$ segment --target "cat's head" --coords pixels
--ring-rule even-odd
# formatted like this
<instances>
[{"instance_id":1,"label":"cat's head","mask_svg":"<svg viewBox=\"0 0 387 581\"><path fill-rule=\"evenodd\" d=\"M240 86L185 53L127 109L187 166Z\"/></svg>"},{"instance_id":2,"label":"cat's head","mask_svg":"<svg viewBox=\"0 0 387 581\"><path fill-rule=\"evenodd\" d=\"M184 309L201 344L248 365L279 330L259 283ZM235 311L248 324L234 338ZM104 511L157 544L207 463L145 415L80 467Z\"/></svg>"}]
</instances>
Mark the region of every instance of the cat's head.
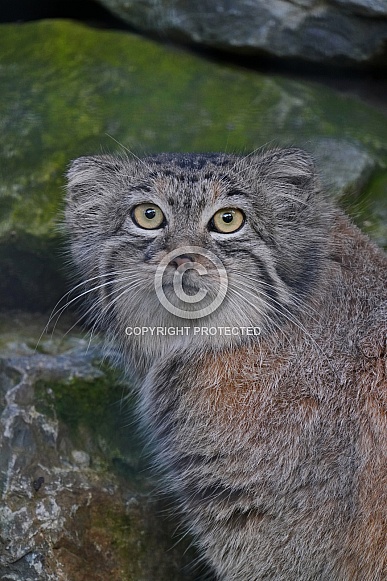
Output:
<instances>
[{"instance_id":1,"label":"cat's head","mask_svg":"<svg viewBox=\"0 0 387 581\"><path fill-rule=\"evenodd\" d=\"M303 308L316 285L326 256L328 235L333 213L330 204L321 193L312 160L304 151L284 148L243 157L219 154L163 154L142 159L106 156L84 157L74 161L69 171L66 213L66 228L70 235L72 256L90 291L90 306L94 305L95 315L117 334L139 343L150 338L152 327L168 329L168 337L159 332L158 342L205 341L223 344L255 339L258 329L264 334L272 331ZM189 328L193 330L174 333L170 329ZM248 334L234 329L243 328L256 330ZM231 333L223 332L219 328L232 329Z\"/></svg>"}]
</instances>

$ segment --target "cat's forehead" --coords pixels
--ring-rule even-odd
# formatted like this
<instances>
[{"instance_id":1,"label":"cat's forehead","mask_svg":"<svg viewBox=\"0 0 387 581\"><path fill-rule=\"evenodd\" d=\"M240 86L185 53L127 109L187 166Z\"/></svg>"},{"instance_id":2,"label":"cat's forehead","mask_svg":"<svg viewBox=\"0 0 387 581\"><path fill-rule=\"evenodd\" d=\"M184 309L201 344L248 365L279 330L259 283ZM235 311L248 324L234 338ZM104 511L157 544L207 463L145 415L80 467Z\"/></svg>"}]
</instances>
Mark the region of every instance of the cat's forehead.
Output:
<instances>
[{"instance_id":1,"label":"cat's forehead","mask_svg":"<svg viewBox=\"0 0 387 581\"><path fill-rule=\"evenodd\" d=\"M144 159L142 167L143 176L151 187L161 196L166 198L171 205L190 205L190 202L199 203L217 199L223 193L235 187L237 173L235 169L238 160L236 156L220 154L163 154Z\"/></svg>"}]
</instances>

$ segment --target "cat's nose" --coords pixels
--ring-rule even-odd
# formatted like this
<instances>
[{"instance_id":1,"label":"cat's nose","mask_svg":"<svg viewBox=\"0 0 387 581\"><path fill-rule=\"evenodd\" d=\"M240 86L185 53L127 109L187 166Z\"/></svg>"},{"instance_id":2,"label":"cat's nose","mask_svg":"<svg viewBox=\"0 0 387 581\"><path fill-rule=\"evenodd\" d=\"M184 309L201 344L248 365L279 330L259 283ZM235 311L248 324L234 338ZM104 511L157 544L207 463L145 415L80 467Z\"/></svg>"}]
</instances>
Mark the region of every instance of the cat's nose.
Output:
<instances>
[{"instance_id":1,"label":"cat's nose","mask_svg":"<svg viewBox=\"0 0 387 581\"><path fill-rule=\"evenodd\" d=\"M178 267L188 262L194 262L194 258L192 256L186 255L178 255L180 256L176 256L171 262L171 264L176 265L174 266Z\"/></svg>"}]
</instances>

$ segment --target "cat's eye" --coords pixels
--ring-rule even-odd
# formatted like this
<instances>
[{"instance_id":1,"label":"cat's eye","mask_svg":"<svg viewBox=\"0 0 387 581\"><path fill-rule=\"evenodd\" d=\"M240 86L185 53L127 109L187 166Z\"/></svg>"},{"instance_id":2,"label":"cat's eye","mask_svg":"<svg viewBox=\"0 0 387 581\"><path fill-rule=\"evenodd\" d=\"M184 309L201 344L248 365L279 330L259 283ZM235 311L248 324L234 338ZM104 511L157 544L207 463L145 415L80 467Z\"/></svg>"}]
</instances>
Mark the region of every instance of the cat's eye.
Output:
<instances>
[{"instance_id":1,"label":"cat's eye","mask_svg":"<svg viewBox=\"0 0 387 581\"><path fill-rule=\"evenodd\" d=\"M227 209L222 209L215 213L209 224L211 229L217 232L222 233L231 233L235 232L241 228L245 221L245 217L242 211L238 209L226 208Z\"/></svg>"},{"instance_id":2,"label":"cat's eye","mask_svg":"<svg viewBox=\"0 0 387 581\"><path fill-rule=\"evenodd\" d=\"M156 229L161 227L165 221L164 215L160 208L157 205L149 203L143 203L135 207L132 212L132 218L135 224L140 227L146 229Z\"/></svg>"}]
</instances>

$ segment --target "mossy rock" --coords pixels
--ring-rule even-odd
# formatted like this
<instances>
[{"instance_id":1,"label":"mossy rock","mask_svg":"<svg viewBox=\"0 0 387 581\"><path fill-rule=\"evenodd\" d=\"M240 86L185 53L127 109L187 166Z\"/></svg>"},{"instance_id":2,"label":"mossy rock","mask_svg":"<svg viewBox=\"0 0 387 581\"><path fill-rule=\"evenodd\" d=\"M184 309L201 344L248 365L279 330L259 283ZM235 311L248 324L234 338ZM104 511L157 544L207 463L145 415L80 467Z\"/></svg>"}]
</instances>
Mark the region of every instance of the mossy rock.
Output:
<instances>
[{"instance_id":1,"label":"mossy rock","mask_svg":"<svg viewBox=\"0 0 387 581\"><path fill-rule=\"evenodd\" d=\"M196 557L175 516L155 492L155 484L144 458L144 445L136 429L128 386L104 363L98 338L92 345L78 328L67 333L73 323L63 321L53 333L41 335L47 319L24 313L0 317L0 485L2 500L0 508L0 578L16 581L56 581L60 579L110 581L193 581L198 579L198 571L193 564Z\"/></svg>"},{"instance_id":2,"label":"mossy rock","mask_svg":"<svg viewBox=\"0 0 387 581\"><path fill-rule=\"evenodd\" d=\"M355 99L338 95L333 91L314 84L267 76L235 67L208 62L194 55L122 32L102 31L67 21L43 21L25 24L2 25L0 37L0 124L1 130L0 155L3 161L0 172L0 303L7 308L20 307L41 311L52 306L65 290L65 247L57 226L63 207L64 174L70 160L80 155L129 149L137 155L163 151L224 151L246 153L262 146L296 144L315 152L334 192L357 191L387 165L387 127L385 115ZM341 163L333 164L339 150Z\"/></svg>"}]
</instances>

